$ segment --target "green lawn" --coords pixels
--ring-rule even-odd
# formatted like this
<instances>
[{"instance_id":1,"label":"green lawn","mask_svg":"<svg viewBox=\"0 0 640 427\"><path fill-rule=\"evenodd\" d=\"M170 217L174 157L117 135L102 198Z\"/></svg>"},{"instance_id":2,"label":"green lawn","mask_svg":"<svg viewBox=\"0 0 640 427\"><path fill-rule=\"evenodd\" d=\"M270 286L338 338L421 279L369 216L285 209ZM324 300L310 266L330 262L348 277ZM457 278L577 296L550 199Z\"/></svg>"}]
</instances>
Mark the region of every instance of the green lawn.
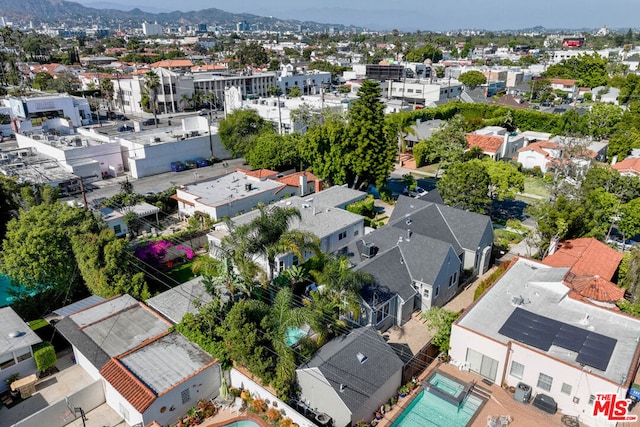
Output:
<instances>
[{"instance_id":1,"label":"green lawn","mask_svg":"<svg viewBox=\"0 0 640 427\"><path fill-rule=\"evenodd\" d=\"M195 277L191 270L192 262L188 262L177 267L168 272L167 275L169 276L181 284L187 282Z\"/></svg>"},{"instance_id":2,"label":"green lawn","mask_svg":"<svg viewBox=\"0 0 640 427\"><path fill-rule=\"evenodd\" d=\"M546 198L549 196L549 191L547 187L542 178L538 177L525 177L524 189L524 193L536 195Z\"/></svg>"}]
</instances>

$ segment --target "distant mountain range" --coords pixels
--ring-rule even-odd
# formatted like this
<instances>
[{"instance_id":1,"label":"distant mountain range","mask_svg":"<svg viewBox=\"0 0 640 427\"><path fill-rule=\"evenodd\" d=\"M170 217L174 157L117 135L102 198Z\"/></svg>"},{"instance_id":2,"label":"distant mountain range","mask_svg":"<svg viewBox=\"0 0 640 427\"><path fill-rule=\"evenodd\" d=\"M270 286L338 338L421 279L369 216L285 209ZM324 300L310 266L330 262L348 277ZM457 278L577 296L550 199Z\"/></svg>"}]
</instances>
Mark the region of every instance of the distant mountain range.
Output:
<instances>
[{"instance_id":1,"label":"distant mountain range","mask_svg":"<svg viewBox=\"0 0 640 427\"><path fill-rule=\"evenodd\" d=\"M288 20L243 13L239 14L231 13L218 9L212 8L196 11L184 12L178 11L153 13L144 11L138 8L125 11L122 4L104 2L96 3L96 8L84 6L80 3L61 0L0 0L0 15L15 23L22 24L32 23L36 25L43 23L54 24L65 24L66 28L87 25L97 25L102 28L109 27L115 28L119 25L125 26L138 27L144 22L157 22L164 25L182 25L215 24L223 28L234 28L238 22L244 22L251 28L279 31L296 30L299 26L312 31L321 31L332 27L338 30L356 27L349 27L339 24L325 24L308 21Z\"/></svg>"}]
</instances>

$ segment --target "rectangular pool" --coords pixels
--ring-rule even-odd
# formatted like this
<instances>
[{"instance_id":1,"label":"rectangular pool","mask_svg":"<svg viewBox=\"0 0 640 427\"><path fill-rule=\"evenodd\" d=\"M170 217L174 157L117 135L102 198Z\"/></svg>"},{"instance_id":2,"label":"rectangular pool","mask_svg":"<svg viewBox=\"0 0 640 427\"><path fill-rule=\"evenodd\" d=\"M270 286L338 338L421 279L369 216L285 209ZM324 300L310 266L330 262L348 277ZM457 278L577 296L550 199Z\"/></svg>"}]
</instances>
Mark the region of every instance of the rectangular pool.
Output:
<instances>
[{"instance_id":1,"label":"rectangular pool","mask_svg":"<svg viewBox=\"0 0 640 427\"><path fill-rule=\"evenodd\" d=\"M437 372L428 379L429 386L438 389L437 393L422 391L391 426L394 427L466 427L476 412L484 403L483 399L475 395L467 393L468 386ZM450 401L460 399L460 404ZM445 400L442 395L451 396Z\"/></svg>"}]
</instances>

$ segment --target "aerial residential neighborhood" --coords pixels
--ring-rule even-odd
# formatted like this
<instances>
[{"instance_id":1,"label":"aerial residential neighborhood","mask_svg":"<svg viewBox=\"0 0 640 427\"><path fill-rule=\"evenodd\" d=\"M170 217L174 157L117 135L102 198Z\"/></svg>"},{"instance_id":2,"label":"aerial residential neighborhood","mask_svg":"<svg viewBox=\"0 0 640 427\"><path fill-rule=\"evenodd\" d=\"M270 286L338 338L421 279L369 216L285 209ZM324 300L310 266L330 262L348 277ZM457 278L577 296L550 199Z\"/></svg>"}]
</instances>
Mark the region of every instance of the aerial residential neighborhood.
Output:
<instances>
[{"instance_id":1,"label":"aerial residential neighborhood","mask_svg":"<svg viewBox=\"0 0 640 427\"><path fill-rule=\"evenodd\" d=\"M541 22L517 3L509 23L470 6L475 23L445 4L447 19L437 20L399 5L382 18L375 0L368 10L326 8L311 20L303 7L277 11L275 2L185 12L196 0L171 12L148 4L103 6L35 1L20 6L0 0L0 427L166 427L314 427L612 426L638 423L640 392L640 141L640 32L612 7L597 22L561 11ZM634 4L619 8L632 17Z\"/></svg>"}]
</instances>

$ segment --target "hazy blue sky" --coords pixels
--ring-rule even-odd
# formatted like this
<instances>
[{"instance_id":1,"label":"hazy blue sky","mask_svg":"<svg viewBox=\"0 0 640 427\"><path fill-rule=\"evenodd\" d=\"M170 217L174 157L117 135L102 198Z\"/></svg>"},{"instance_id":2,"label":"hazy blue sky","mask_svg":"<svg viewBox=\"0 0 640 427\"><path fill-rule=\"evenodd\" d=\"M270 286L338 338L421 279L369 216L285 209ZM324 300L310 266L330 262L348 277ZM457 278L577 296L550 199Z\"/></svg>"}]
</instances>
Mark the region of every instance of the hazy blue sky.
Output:
<instances>
[{"instance_id":1,"label":"hazy blue sky","mask_svg":"<svg viewBox=\"0 0 640 427\"><path fill-rule=\"evenodd\" d=\"M443 30L464 28L503 29L518 29L540 25L549 28L598 28L604 26L611 28L639 28L640 0L542 0L535 1L513 0L467 0L408 2L400 0L238 0L187 0L179 2L167 0L136 0L135 6L151 11L196 10L212 7L235 13L243 12L289 19L310 20L327 23L350 24L377 29L399 29L405 31ZM133 4L122 0L105 0L126 5ZM98 0L75 0L87 4Z\"/></svg>"}]
</instances>

